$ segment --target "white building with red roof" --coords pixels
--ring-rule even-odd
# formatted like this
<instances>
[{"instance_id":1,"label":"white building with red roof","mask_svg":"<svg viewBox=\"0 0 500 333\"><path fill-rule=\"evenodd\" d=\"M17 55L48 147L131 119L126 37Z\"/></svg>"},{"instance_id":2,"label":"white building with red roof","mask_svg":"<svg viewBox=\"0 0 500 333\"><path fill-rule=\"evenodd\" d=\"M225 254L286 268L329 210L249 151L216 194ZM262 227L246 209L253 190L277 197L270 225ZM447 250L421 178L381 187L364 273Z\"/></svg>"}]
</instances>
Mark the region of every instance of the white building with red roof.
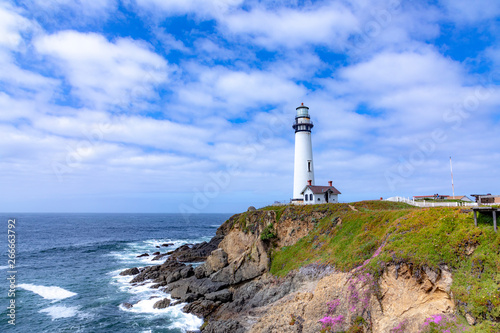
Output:
<instances>
[{"instance_id":1,"label":"white building with red roof","mask_svg":"<svg viewBox=\"0 0 500 333\"><path fill-rule=\"evenodd\" d=\"M329 181L329 186L318 186L309 184L303 189L301 193L303 197L303 204L311 204L334 203L338 203L338 195L342 193L336 189L332 184L332 181Z\"/></svg>"}]
</instances>

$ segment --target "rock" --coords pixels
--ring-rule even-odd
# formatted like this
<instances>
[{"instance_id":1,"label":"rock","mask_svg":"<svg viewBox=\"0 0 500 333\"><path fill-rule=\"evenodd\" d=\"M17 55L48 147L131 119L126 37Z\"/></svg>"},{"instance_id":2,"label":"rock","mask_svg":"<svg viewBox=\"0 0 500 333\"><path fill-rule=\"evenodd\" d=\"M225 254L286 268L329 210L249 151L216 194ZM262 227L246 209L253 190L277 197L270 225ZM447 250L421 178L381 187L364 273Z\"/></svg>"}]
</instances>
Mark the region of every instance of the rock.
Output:
<instances>
[{"instance_id":1,"label":"rock","mask_svg":"<svg viewBox=\"0 0 500 333\"><path fill-rule=\"evenodd\" d=\"M247 330L237 321L232 319L230 320L221 320L209 322L206 326L203 331L205 333L225 333L229 332L234 333L243 333Z\"/></svg>"},{"instance_id":2,"label":"rock","mask_svg":"<svg viewBox=\"0 0 500 333\"><path fill-rule=\"evenodd\" d=\"M122 303L123 306L127 309L129 309L133 307L134 306L130 303Z\"/></svg>"},{"instance_id":3,"label":"rock","mask_svg":"<svg viewBox=\"0 0 500 333\"><path fill-rule=\"evenodd\" d=\"M167 253L161 254L159 252L155 252L155 253L159 253L154 257L153 256L152 261L156 261L168 255Z\"/></svg>"},{"instance_id":4,"label":"rock","mask_svg":"<svg viewBox=\"0 0 500 333\"><path fill-rule=\"evenodd\" d=\"M256 208L253 206L249 206L251 207L248 207L247 211L249 212L254 211L256 211Z\"/></svg>"},{"instance_id":5,"label":"rock","mask_svg":"<svg viewBox=\"0 0 500 333\"><path fill-rule=\"evenodd\" d=\"M174 282L168 285L166 289L167 292L172 291L175 289L185 286L189 286L189 291L195 293L204 295L213 292L218 291L224 288L229 285L227 283L219 282L215 282L208 278L198 279L194 276Z\"/></svg>"},{"instance_id":6,"label":"rock","mask_svg":"<svg viewBox=\"0 0 500 333\"><path fill-rule=\"evenodd\" d=\"M173 289L170 293L172 298L176 299L180 299L185 298L189 291L190 290L188 285L186 284Z\"/></svg>"},{"instance_id":7,"label":"rock","mask_svg":"<svg viewBox=\"0 0 500 333\"><path fill-rule=\"evenodd\" d=\"M465 317L468 323L468 324L472 326L476 324L476 320L473 316L468 313L466 313Z\"/></svg>"},{"instance_id":8,"label":"rock","mask_svg":"<svg viewBox=\"0 0 500 333\"><path fill-rule=\"evenodd\" d=\"M160 248L160 246L155 246L156 248Z\"/></svg>"},{"instance_id":9,"label":"rock","mask_svg":"<svg viewBox=\"0 0 500 333\"><path fill-rule=\"evenodd\" d=\"M194 269L194 275L197 277L195 278L201 279L207 276L206 275L205 265L204 264L199 266Z\"/></svg>"},{"instance_id":10,"label":"rock","mask_svg":"<svg viewBox=\"0 0 500 333\"><path fill-rule=\"evenodd\" d=\"M165 298L161 300L156 302L153 306L154 309L162 309L167 307L170 306L171 300L167 298Z\"/></svg>"},{"instance_id":11,"label":"rock","mask_svg":"<svg viewBox=\"0 0 500 333\"><path fill-rule=\"evenodd\" d=\"M203 295L198 293L189 293L180 299L181 301L182 302L191 303L195 301L201 299L199 298L203 298Z\"/></svg>"},{"instance_id":12,"label":"rock","mask_svg":"<svg viewBox=\"0 0 500 333\"><path fill-rule=\"evenodd\" d=\"M122 276L135 275L140 273L139 269L137 267L133 267L135 268L131 268L123 271L118 275Z\"/></svg>"},{"instance_id":13,"label":"rock","mask_svg":"<svg viewBox=\"0 0 500 333\"><path fill-rule=\"evenodd\" d=\"M212 273L220 270L226 266L228 265L228 256L226 252L222 249L221 248L214 250L207 258L205 264L205 271L207 275L213 274Z\"/></svg>"},{"instance_id":14,"label":"rock","mask_svg":"<svg viewBox=\"0 0 500 333\"><path fill-rule=\"evenodd\" d=\"M159 270L161 266L149 266L145 268L130 281L130 283L133 283L142 282L148 279L156 279L160 274Z\"/></svg>"},{"instance_id":15,"label":"rock","mask_svg":"<svg viewBox=\"0 0 500 333\"><path fill-rule=\"evenodd\" d=\"M202 317L206 317L213 313L216 308L218 307L215 302L208 300L198 300L184 306L183 311L187 313L191 313L197 316Z\"/></svg>"},{"instance_id":16,"label":"rock","mask_svg":"<svg viewBox=\"0 0 500 333\"><path fill-rule=\"evenodd\" d=\"M149 254L147 253L145 253L137 256L138 258L143 257L149 256Z\"/></svg>"},{"instance_id":17,"label":"rock","mask_svg":"<svg viewBox=\"0 0 500 333\"><path fill-rule=\"evenodd\" d=\"M174 243L164 243L160 246L164 247L168 247L174 245Z\"/></svg>"},{"instance_id":18,"label":"rock","mask_svg":"<svg viewBox=\"0 0 500 333\"><path fill-rule=\"evenodd\" d=\"M223 237L219 236L215 236L208 243L204 242L196 244L187 244L182 246L175 250L171 254L171 258L178 260L180 262L197 262L204 261L212 252L212 251L216 250Z\"/></svg>"},{"instance_id":19,"label":"rock","mask_svg":"<svg viewBox=\"0 0 500 333\"><path fill-rule=\"evenodd\" d=\"M437 273L433 271L433 270L426 266L423 267L424 271L429 279L432 283L433 284L435 284L439 277L440 276L439 272Z\"/></svg>"},{"instance_id":20,"label":"rock","mask_svg":"<svg viewBox=\"0 0 500 333\"><path fill-rule=\"evenodd\" d=\"M232 297L232 292L227 289L224 289L219 291L206 294L205 297L208 300L215 302L219 301L223 303L226 303L231 301Z\"/></svg>"},{"instance_id":21,"label":"rock","mask_svg":"<svg viewBox=\"0 0 500 333\"><path fill-rule=\"evenodd\" d=\"M158 251L151 254L155 256L160 254L160 252Z\"/></svg>"},{"instance_id":22,"label":"rock","mask_svg":"<svg viewBox=\"0 0 500 333\"><path fill-rule=\"evenodd\" d=\"M180 270L180 274L181 278L186 278L190 277L194 275L194 270L192 266L190 265L185 267Z\"/></svg>"}]
</instances>

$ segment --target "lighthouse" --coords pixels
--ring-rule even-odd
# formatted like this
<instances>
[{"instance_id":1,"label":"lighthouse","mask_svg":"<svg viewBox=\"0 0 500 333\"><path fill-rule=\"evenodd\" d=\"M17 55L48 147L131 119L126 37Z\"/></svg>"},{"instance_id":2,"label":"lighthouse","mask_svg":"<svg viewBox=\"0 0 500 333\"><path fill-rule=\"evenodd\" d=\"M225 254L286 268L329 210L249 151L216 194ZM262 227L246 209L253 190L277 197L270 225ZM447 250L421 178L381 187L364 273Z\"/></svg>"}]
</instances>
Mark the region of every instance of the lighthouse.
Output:
<instances>
[{"instance_id":1,"label":"lighthouse","mask_svg":"<svg viewBox=\"0 0 500 333\"><path fill-rule=\"evenodd\" d=\"M302 192L307 185L315 185L311 135L311 129L313 128L313 124L310 119L308 107L301 103L301 106L297 107L296 110L295 122L292 127L295 131L295 145L294 168L294 179L293 196L292 201L303 201L303 197Z\"/></svg>"}]
</instances>

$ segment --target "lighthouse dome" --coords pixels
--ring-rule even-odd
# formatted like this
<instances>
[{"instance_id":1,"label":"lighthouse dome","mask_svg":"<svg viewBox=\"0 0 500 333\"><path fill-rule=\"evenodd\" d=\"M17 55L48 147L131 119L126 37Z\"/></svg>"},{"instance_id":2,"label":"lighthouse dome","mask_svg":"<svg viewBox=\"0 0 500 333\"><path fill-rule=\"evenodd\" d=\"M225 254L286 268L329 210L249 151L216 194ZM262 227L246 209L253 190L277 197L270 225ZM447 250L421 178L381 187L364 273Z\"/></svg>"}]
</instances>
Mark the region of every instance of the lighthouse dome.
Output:
<instances>
[{"instance_id":1,"label":"lighthouse dome","mask_svg":"<svg viewBox=\"0 0 500 333\"><path fill-rule=\"evenodd\" d=\"M310 109L302 103L300 104L302 105L296 108L297 113L296 116L299 117L309 117L308 110Z\"/></svg>"}]
</instances>

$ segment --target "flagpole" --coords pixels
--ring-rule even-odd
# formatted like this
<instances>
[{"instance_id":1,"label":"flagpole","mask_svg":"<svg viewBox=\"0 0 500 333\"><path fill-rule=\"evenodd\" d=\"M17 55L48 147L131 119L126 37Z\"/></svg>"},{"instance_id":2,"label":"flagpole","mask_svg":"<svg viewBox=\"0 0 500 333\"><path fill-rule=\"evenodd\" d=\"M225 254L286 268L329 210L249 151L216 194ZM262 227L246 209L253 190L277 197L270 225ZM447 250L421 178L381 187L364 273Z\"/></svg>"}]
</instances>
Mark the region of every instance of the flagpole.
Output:
<instances>
[{"instance_id":1,"label":"flagpole","mask_svg":"<svg viewBox=\"0 0 500 333\"><path fill-rule=\"evenodd\" d=\"M450 169L451 173L452 189L453 197L455 197L454 192L454 184L453 177L452 164L452 160L450 155Z\"/></svg>"}]
</instances>

